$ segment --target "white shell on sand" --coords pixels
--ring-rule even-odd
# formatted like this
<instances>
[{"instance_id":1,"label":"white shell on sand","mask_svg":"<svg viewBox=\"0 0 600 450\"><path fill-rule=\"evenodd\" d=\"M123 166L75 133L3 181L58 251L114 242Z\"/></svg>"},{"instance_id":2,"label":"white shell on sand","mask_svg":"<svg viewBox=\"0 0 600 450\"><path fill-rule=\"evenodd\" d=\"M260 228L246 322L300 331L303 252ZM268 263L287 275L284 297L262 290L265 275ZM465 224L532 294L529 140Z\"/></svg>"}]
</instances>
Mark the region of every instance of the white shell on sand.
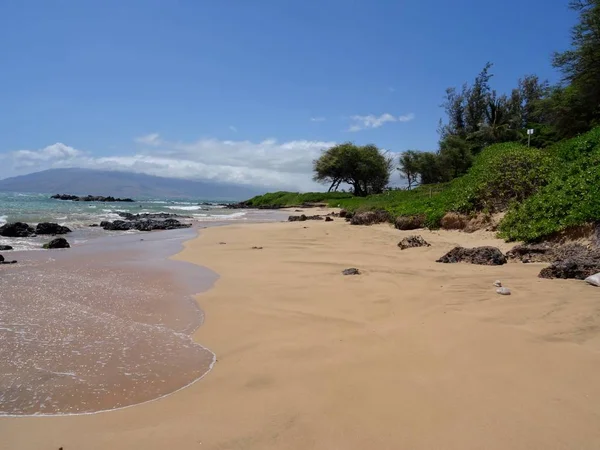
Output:
<instances>
[{"instance_id":1,"label":"white shell on sand","mask_svg":"<svg viewBox=\"0 0 600 450\"><path fill-rule=\"evenodd\" d=\"M501 287L497 289L496 292L501 295L511 295L511 290L505 287Z\"/></svg>"},{"instance_id":2,"label":"white shell on sand","mask_svg":"<svg viewBox=\"0 0 600 450\"><path fill-rule=\"evenodd\" d=\"M500 280L496 280L493 284L494 284L494 286L498 287L502 287L502 284Z\"/></svg>"}]
</instances>

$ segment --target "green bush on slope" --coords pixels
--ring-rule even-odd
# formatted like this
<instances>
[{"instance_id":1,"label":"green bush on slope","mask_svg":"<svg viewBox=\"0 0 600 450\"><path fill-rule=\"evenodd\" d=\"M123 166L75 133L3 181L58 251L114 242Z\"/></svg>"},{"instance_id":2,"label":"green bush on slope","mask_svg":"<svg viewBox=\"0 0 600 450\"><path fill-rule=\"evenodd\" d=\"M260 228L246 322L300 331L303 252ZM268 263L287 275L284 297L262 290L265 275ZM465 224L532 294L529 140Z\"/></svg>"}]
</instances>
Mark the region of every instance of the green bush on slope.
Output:
<instances>
[{"instance_id":1,"label":"green bush on slope","mask_svg":"<svg viewBox=\"0 0 600 450\"><path fill-rule=\"evenodd\" d=\"M297 206L301 205L304 203L314 203L331 201L331 200L348 198L352 197L352 194L340 192L324 192L304 193L280 191L279 192L269 193L251 198L251 199L243 203L250 207L274 207Z\"/></svg>"},{"instance_id":2,"label":"green bush on slope","mask_svg":"<svg viewBox=\"0 0 600 450\"><path fill-rule=\"evenodd\" d=\"M442 218L449 210L468 214L481 211L492 212L505 209L511 202L523 200L547 183L552 166L550 158L543 151L514 143L506 143L491 146L482 151L467 174L448 183L421 187L408 191L392 191L363 198L353 198L329 203L332 207L336 203L345 208L354 211L361 209L385 209L394 216L407 215L424 215L427 227L438 228Z\"/></svg>"},{"instance_id":3,"label":"green bush on slope","mask_svg":"<svg viewBox=\"0 0 600 450\"><path fill-rule=\"evenodd\" d=\"M568 141L561 142L548 150L550 156L554 161L554 168L548 184L523 202L512 206L500 226L500 236L508 240L535 241L570 227L600 220L600 127Z\"/></svg>"}]
</instances>

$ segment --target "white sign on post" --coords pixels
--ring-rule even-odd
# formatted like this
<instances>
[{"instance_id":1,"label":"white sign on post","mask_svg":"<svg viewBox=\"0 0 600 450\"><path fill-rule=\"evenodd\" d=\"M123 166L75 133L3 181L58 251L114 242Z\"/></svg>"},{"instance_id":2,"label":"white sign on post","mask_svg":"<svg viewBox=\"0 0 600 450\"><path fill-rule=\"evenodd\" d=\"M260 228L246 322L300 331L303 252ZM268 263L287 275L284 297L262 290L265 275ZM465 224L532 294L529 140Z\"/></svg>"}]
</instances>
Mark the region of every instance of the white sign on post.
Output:
<instances>
[{"instance_id":1,"label":"white sign on post","mask_svg":"<svg viewBox=\"0 0 600 450\"><path fill-rule=\"evenodd\" d=\"M533 135L534 133L534 129L528 129L527 131L527 135Z\"/></svg>"}]
</instances>

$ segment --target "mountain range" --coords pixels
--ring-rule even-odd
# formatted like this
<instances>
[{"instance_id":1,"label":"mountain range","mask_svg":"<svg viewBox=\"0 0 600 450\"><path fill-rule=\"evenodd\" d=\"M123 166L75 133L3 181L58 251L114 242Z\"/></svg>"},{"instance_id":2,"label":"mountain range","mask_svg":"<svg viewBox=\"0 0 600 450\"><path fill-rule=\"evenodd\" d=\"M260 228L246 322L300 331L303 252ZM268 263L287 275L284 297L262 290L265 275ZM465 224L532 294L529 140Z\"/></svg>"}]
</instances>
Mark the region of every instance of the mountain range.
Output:
<instances>
[{"instance_id":1,"label":"mountain range","mask_svg":"<svg viewBox=\"0 0 600 450\"><path fill-rule=\"evenodd\" d=\"M51 194L62 193L78 195L100 195L120 197L143 198L161 198L230 201L244 200L265 192L254 188L235 184L199 181L161 177L138 173L74 168L52 169L0 180L0 192L47 193Z\"/></svg>"}]
</instances>

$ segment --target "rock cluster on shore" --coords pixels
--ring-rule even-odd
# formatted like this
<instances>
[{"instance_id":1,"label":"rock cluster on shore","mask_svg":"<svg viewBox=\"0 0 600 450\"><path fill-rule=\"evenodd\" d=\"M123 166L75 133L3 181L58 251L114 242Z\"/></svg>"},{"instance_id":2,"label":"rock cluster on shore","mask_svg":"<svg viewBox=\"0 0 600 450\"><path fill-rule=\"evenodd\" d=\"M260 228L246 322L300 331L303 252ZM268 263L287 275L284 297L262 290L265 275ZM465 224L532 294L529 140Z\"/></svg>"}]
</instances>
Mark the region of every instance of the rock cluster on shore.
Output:
<instances>
[{"instance_id":1,"label":"rock cluster on shore","mask_svg":"<svg viewBox=\"0 0 600 450\"><path fill-rule=\"evenodd\" d=\"M182 223L177 220L172 218L162 219L143 218L141 219L134 218L133 220L116 220L112 222L106 221L101 222L100 225L104 230L113 231L125 231L132 230L143 231L166 230L170 230L191 227L192 224Z\"/></svg>"},{"instance_id":2,"label":"rock cluster on shore","mask_svg":"<svg viewBox=\"0 0 600 450\"><path fill-rule=\"evenodd\" d=\"M480 265L501 265L506 264L507 258L498 248L489 246L484 246L472 248L456 247L437 260L438 263L452 263L465 262Z\"/></svg>"},{"instance_id":3,"label":"rock cluster on shore","mask_svg":"<svg viewBox=\"0 0 600 450\"><path fill-rule=\"evenodd\" d=\"M90 195L84 196L80 196L65 194L56 194L51 196L52 199L63 200L77 201L84 202L134 202L134 200L130 198L117 198L110 196L94 196Z\"/></svg>"},{"instance_id":4,"label":"rock cluster on shore","mask_svg":"<svg viewBox=\"0 0 600 450\"><path fill-rule=\"evenodd\" d=\"M28 237L36 235L34 228L23 222L14 222L12 223L8 223L0 227L0 236L7 237Z\"/></svg>"},{"instance_id":5,"label":"rock cluster on shore","mask_svg":"<svg viewBox=\"0 0 600 450\"><path fill-rule=\"evenodd\" d=\"M60 238L56 238L45 244L43 246L44 249L59 249L70 248L70 245L66 239L62 237L58 237Z\"/></svg>"},{"instance_id":6,"label":"rock cluster on shore","mask_svg":"<svg viewBox=\"0 0 600 450\"><path fill-rule=\"evenodd\" d=\"M403 238L398 244L398 246L402 251L409 248L424 247L428 247L432 246L421 236L417 235L414 235Z\"/></svg>"},{"instance_id":7,"label":"rock cluster on shore","mask_svg":"<svg viewBox=\"0 0 600 450\"><path fill-rule=\"evenodd\" d=\"M308 216L304 214L302 214L298 216L290 216L288 217L288 221L293 222L297 221L318 220L324 220L324 217L317 215Z\"/></svg>"},{"instance_id":8,"label":"rock cluster on shore","mask_svg":"<svg viewBox=\"0 0 600 450\"><path fill-rule=\"evenodd\" d=\"M188 219L192 217L186 216L173 213L142 213L134 214L126 212L117 212L118 215L126 220L132 221L136 220L145 219L157 219L180 218L184 218Z\"/></svg>"},{"instance_id":9,"label":"rock cluster on shore","mask_svg":"<svg viewBox=\"0 0 600 450\"><path fill-rule=\"evenodd\" d=\"M66 234L72 231L68 227L64 226L54 223L42 222L44 223L40 223L36 226L35 233L38 235L53 235Z\"/></svg>"}]
</instances>

